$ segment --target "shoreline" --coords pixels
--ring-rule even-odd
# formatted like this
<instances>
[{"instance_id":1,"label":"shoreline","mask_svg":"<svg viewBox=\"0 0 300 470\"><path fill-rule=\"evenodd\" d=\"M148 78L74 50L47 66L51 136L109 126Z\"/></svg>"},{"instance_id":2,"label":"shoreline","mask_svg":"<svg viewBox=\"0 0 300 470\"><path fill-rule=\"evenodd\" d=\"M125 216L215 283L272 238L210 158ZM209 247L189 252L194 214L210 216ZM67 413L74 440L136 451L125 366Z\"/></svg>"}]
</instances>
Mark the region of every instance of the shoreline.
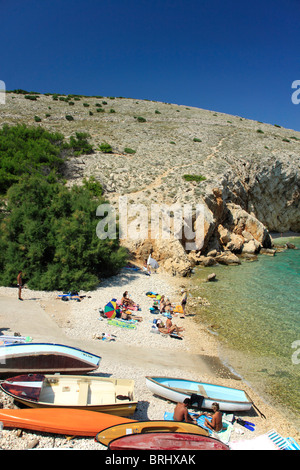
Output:
<instances>
[{"instance_id":1,"label":"shoreline","mask_svg":"<svg viewBox=\"0 0 300 470\"><path fill-rule=\"evenodd\" d=\"M232 433L231 442L247 439L251 439L274 429L285 437L291 436L299 443L300 434L288 420L253 391L247 383L221 361L218 352L218 338L210 333L205 326L195 325L193 318L193 307L188 304L187 309L188 316L184 319L173 317L172 322L185 328L183 341L151 333L151 326L153 319L162 316L150 314L149 309L154 301L144 294L149 291L163 294L176 304L180 297L180 290L182 286L189 288L189 278L177 278L159 273L147 276L142 272L134 272L124 269L119 275L102 281L95 291L80 293L87 296L80 302L73 301L65 302L55 298L58 292L35 292L25 289L23 293L25 302L14 301L19 315L27 299L31 299L59 329L68 342L78 345L90 352L101 351L102 360L96 374L124 378L134 378L136 398L139 402L134 418L139 420L150 419L163 419L164 412L173 410L176 405L153 395L145 386L145 375L164 375L208 382L231 387L244 389L258 408L266 417L264 420L253 408L249 412L236 414L255 423L257 430L253 433L237 425L239 429ZM101 320L98 310L113 298L120 298L126 289L134 300L141 305L141 311L137 313L143 317L143 321L138 324L136 330L132 330L108 325L106 320ZM14 431L4 429L0 443L0 448L11 449L21 449L32 439L38 437L39 443L37 448L49 447L50 438L39 433L22 431L23 439L16 439ZM101 450L101 445L92 439L73 438L71 442L60 436L55 436L55 447L80 449ZM0 287L0 299L16 299L17 295L16 289ZM104 332L117 337L112 341L102 341L93 336L100 335ZM22 334L30 335L30 324L27 331L18 331ZM0 393L0 402L3 401L3 393Z\"/></svg>"}]
</instances>

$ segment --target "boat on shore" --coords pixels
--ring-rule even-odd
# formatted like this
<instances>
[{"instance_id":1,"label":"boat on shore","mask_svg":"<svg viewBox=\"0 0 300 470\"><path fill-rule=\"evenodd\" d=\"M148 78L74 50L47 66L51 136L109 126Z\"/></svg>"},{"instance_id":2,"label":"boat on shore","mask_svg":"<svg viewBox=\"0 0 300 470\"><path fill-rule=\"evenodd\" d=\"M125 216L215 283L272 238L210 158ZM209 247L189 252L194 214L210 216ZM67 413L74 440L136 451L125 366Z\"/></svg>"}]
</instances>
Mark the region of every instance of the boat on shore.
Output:
<instances>
[{"instance_id":1,"label":"boat on shore","mask_svg":"<svg viewBox=\"0 0 300 470\"><path fill-rule=\"evenodd\" d=\"M245 391L228 387L207 383L188 380L184 379L164 377L152 377L146 376L146 385L151 392L156 395L176 403L183 402L186 397L192 399L192 406L199 409L211 409L214 402L218 403L221 411L246 411L250 410L252 406L252 402L247 395Z\"/></svg>"},{"instance_id":2,"label":"boat on shore","mask_svg":"<svg viewBox=\"0 0 300 470\"><path fill-rule=\"evenodd\" d=\"M85 436L94 437L100 431L109 426L125 423L128 425L132 424L134 421L127 418L103 413L96 413L92 411L84 410L78 410L66 408L31 408L29 409L0 409L0 420L3 424L4 428L16 428L25 429L56 434L62 434L68 436Z\"/></svg>"},{"instance_id":3,"label":"boat on shore","mask_svg":"<svg viewBox=\"0 0 300 470\"><path fill-rule=\"evenodd\" d=\"M167 433L160 432L147 433L127 435L115 439L109 443L108 450L123 450L121 451L130 450L194 450L192 451L201 450L231 450L228 446L217 439L197 434L176 432L165 432Z\"/></svg>"},{"instance_id":4,"label":"boat on shore","mask_svg":"<svg viewBox=\"0 0 300 470\"><path fill-rule=\"evenodd\" d=\"M166 433L190 433L204 436L208 436L208 431L196 424L184 422L169 421L161 420L151 420L147 421L136 421L129 423L121 424L108 427L99 431L96 436L96 441L106 446L112 441L123 436L131 434L140 434L157 433L161 434Z\"/></svg>"},{"instance_id":5,"label":"boat on shore","mask_svg":"<svg viewBox=\"0 0 300 470\"><path fill-rule=\"evenodd\" d=\"M96 370L99 366L101 357L95 355L77 348L59 344L51 343L20 343L18 344L8 344L0 347L0 376L12 376L24 373L56 373L73 374L80 373L84 374Z\"/></svg>"},{"instance_id":6,"label":"boat on shore","mask_svg":"<svg viewBox=\"0 0 300 470\"><path fill-rule=\"evenodd\" d=\"M134 381L125 379L105 378L94 376L64 375L56 374L27 374L9 378L0 383L0 389L15 400L22 404L32 408L65 408L84 409L92 411L96 411L121 416L129 416L134 414L137 404L134 395Z\"/></svg>"}]
</instances>

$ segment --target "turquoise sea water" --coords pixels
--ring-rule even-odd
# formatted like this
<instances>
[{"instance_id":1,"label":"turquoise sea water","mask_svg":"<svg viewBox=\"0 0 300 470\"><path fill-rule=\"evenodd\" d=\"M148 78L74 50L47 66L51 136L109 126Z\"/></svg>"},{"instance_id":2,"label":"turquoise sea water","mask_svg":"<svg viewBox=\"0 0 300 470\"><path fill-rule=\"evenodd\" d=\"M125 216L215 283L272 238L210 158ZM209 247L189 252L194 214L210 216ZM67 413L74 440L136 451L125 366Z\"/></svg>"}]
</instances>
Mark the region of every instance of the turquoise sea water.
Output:
<instances>
[{"instance_id":1,"label":"turquoise sea water","mask_svg":"<svg viewBox=\"0 0 300 470\"><path fill-rule=\"evenodd\" d=\"M198 267L192 279L193 284L198 287L193 296L202 296L209 300L211 306L199 308L195 318L197 322L202 322L220 338L220 351L221 359L248 382L266 401L281 409L287 411L296 425L300 429L300 237L293 238L273 240L278 245L288 241L296 245L297 250L286 250L273 256L259 255L258 261L243 261L240 266L215 266L207 268ZM212 271L216 273L218 281L214 282L203 282Z\"/></svg>"}]
</instances>

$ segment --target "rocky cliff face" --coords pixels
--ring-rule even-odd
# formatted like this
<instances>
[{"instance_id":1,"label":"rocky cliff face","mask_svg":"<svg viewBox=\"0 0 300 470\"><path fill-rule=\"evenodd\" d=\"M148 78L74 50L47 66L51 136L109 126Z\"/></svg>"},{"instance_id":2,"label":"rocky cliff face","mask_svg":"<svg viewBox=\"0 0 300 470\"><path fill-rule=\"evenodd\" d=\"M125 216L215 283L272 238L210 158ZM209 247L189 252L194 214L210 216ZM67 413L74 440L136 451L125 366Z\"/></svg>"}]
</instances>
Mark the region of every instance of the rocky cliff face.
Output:
<instances>
[{"instance_id":1,"label":"rocky cliff face","mask_svg":"<svg viewBox=\"0 0 300 470\"><path fill-rule=\"evenodd\" d=\"M1 107L0 123L38 125L61 132L67 137L77 132L88 132L95 150L94 154L74 158L66 164L65 175L69 184L80 184L83 178L92 176L99 180L104 188L106 197L118 211L120 196L126 197L128 207L137 204L150 210L153 204L186 205L193 207L193 215L189 229L195 231L197 203L203 205L202 221L203 237L201 245L198 249L186 250L186 237L163 239L154 239L150 232L140 240L127 239L123 241L141 263L152 252L162 268L174 274L186 275L194 263L226 262L235 264L239 262L237 255L253 255L272 244L269 232L300 231L299 201L300 189L300 133L274 125L251 121L240 117L172 104L121 98L82 97L73 103L72 107L65 101L53 100L52 96L40 95L36 101L25 100L24 96L8 93L5 105ZM112 153L108 154L100 152L98 145L107 141L112 147ZM72 115L74 120L68 122L65 118L66 114ZM33 116L41 116L41 122L36 124ZM103 113L96 112L101 106ZM186 179L184 175L193 176Z\"/></svg>"}]
</instances>

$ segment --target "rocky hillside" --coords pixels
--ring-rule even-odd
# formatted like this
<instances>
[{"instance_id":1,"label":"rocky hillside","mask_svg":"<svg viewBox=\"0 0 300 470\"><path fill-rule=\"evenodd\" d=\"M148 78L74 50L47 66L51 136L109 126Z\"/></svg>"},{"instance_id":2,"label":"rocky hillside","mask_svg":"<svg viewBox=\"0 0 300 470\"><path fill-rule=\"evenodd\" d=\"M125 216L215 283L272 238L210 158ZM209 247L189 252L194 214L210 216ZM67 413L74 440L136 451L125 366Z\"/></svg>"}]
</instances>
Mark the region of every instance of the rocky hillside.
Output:
<instances>
[{"instance_id":1,"label":"rocky hillside","mask_svg":"<svg viewBox=\"0 0 300 470\"><path fill-rule=\"evenodd\" d=\"M118 209L120 196L127 196L128 204L142 204L150 209L151 204L188 204L194 208L199 204L204 204L204 235L200 249L188 253L183 239L151 239L151 233L143 240L123 240L140 261L145 259L151 250L161 266L175 274L186 274L194 263L239 262L238 254L256 254L263 248L270 248L272 244L269 232L300 231L299 203L300 133L295 131L282 128L277 124L272 125L207 110L158 102L123 98L51 95L6 93L6 104L0 107L0 125L23 123L30 125L40 125L52 131L58 131L68 137L78 132L88 132L95 151L92 155L82 155L67 162L65 175L69 184L78 183L85 177L94 176L103 186L107 199ZM103 152L100 148L104 142L111 147L110 153Z\"/></svg>"}]
</instances>

